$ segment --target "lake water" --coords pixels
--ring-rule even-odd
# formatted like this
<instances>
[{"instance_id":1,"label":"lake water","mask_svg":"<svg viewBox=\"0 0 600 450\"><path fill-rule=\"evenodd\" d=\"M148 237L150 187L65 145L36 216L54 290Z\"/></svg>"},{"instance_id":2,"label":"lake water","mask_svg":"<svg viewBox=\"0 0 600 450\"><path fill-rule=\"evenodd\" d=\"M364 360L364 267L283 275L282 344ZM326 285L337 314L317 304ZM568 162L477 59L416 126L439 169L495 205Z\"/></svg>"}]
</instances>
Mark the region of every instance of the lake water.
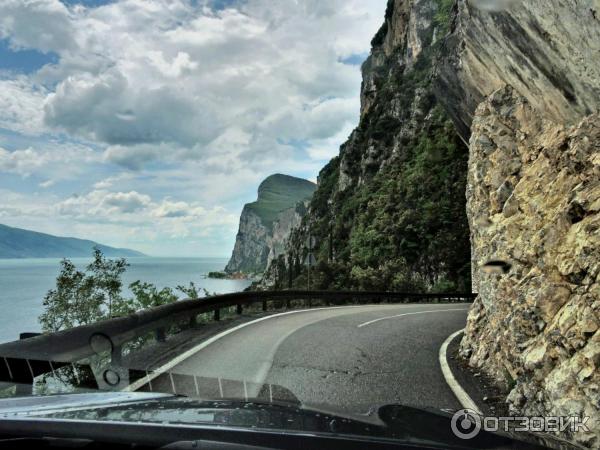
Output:
<instances>
[{"instance_id":1,"label":"lake water","mask_svg":"<svg viewBox=\"0 0 600 450\"><path fill-rule=\"evenodd\" d=\"M59 259L49 258L47 259L0 259L0 342L16 340L21 332L38 332L40 328L37 318L43 311L43 298L47 291L55 286L55 279L59 272ZM123 277L125 287L137 280L153 283L159 288L174 287L179 284L187 285L192 280L198 288L206 288L209 292L224 293L241 291L251 283L245 280L206 279L207 272L222 270L228 261L223 258L169 258L136 257L127 259L130 265ZM92 260L89 258L70 258L78 268L83 269ZM125 294L130 294L126 288Z\"/></svg>"}]
</instances>

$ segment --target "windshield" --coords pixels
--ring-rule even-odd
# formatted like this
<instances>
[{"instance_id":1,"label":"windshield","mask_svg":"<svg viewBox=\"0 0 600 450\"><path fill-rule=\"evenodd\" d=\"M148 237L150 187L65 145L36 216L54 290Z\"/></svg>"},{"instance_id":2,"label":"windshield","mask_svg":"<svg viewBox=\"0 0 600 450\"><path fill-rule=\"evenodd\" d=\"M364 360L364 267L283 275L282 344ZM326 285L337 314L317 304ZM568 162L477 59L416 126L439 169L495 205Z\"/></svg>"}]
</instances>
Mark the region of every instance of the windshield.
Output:
<instances>
[{"instance_id":1,"label":"windshield","mask_svg":"<svg viewBox=\"0 0 600 450\"><path fill-rule=\"evenodd\" d=\"M532 438L540 446L600 447L599 205L600 93L600 5L597 1L463 0L284 1L242 0L5 0L0 3L0 440L9 421L31 419L242 427L352 435L435 445L485 445L476 439L507 439L517 447Z\"/></svg>"}]
</instances>

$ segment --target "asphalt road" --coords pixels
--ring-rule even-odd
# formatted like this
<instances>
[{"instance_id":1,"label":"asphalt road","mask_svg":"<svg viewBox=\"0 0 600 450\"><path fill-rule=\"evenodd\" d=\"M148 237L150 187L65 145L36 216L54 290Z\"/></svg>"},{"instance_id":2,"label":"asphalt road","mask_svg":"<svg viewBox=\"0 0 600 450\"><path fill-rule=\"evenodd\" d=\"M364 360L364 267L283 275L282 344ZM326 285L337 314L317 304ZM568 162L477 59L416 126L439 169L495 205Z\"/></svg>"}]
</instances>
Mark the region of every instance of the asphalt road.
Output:
<instances>
[{"instance_id":1,"label":"asphalt road","mask_svg":"<svg viewBox=\"0 0 600 450\"><path fill-rule=\"evenodd\" d=\"M377 404L398 403L414 406L457 409L461 407L446 384L439 367L438 354L441 345L449 334L465 326L468 304L444 304L414 305L375 305L319 309L289 313L253 323L216 340L172 368L172 372L202 377L246 381L243 395L255 396L257 387L267 383L283 386L291 391L304 405L354 413L364 413Z\"/></svg>"}]
</instances>

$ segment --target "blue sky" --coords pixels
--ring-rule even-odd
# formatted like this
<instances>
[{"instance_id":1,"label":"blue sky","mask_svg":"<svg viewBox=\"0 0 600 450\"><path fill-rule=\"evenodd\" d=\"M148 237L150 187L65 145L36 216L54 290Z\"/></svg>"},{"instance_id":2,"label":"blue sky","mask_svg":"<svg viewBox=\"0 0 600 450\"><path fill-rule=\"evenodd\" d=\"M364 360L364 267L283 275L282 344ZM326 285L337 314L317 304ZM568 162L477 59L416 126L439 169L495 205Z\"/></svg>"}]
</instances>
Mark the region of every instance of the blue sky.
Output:
<instances>
[{"instance_id":1,"label":"blue sky","mask_svg":"<svg viewBox=\"0 0 600 450\"><path fill-rule=\"evenodd\" d=\"M8 39L0 40L0 70L11 71L17 73L30 74L38 70L46 64L56 64L58 61L58 55L51 53L45 54L34 49L26 49L14 50L10 48L10 43Z\"/></svg>"},{"instance_id":2,"label":"blue sky","mask_svg":"<svg viewBox=\"0 0 600 450\"><path fill-rule=\"evenodd\" d=\"M242 204L254 200L259 182L270 174L280 172L315 180L320 168L333 156L357 123L359 110L360 66L368 54L371 37L379 27L385 8L385 0L368 1L348 0L317 1L217 0L39 0L35 2L4 0L0 4L0 223L56 234L93 239L109 245L131 247L156 256L228 256L232 249Z\"/></svg>"}]
</instances>

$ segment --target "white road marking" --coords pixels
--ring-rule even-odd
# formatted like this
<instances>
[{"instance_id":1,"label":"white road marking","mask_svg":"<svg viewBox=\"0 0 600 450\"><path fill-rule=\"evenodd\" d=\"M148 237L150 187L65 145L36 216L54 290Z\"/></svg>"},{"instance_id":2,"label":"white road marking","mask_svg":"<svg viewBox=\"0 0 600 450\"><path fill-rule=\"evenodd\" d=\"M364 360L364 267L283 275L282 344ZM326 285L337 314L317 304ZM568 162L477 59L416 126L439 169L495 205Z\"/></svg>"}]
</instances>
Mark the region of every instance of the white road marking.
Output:
<instances>
[{"instance_id":1,"label":"white road marking","mask_svg":"<svg viewBox=\"0 0 600 450\"><path fill-rule=\"evenodd\" d=\"M449 336L442 345L439 352L439 360L442 372L447 383L463 408L470 409L476 412L480 415L482 415L481 411L473 400L460 385L452 373L447 360L447 350L450 343L455 337L464 331L464 329L460 329Z\"/></svg>"},{"instance_id":2,"label":"white road marking","mask_svg":"<svg viewBox=\"0 0 600 450\"><path fill-rule=\"evenodd\" d=\"M453 309L443 309L423 311L406 313L388 316L383 317L365 322L358 325L357 327L360 328L385 320L395 318L412 315L438 312L453 311L468 311L468 309L460 308L462 309L455 308Z\"/></svg>"},{"instance_id":3,"label":"white road marking","mask_svg":"<svg viewBox=\"0 0 600 450\"><path fill-rule=\"evenodd\" d=\"M372 305L353 305L349 306L325 307L290 311L280 313L259 318L249 322L246 322L230 329L224 331L202 342L196 346L179 355L155 370L150 372L147 377L142 378L131 384L123 388L122 391L130 392L135 391L140 388L148 382L156 378L163 373L168 371L185 360L189 358L217 340L238 330L262 321L287 315L311 311L327 310L345 308L366 308L374 306ZM399 306L397 305L388 305L391 306Z\"/></svg>"}]
</instances>

